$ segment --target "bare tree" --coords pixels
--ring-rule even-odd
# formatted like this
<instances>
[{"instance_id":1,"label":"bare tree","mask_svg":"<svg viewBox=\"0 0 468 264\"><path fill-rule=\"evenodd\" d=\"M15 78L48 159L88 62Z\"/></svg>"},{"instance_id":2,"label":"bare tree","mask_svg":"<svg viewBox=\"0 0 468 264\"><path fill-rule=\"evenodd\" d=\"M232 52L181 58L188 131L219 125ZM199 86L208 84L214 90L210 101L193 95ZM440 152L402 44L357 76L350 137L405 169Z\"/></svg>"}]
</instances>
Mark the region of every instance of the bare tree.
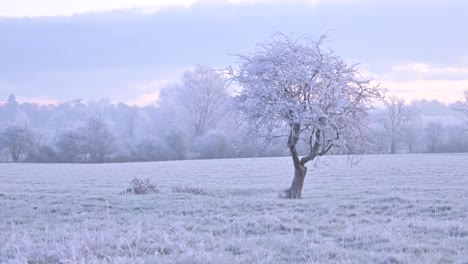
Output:
<instances>
[{"instance_id":1,"label":"bare tree","mask_svg":"<svg viewBox=\"0 0 468 264\"><path fill-rule=\"evenodd\" d=\"M412 121L405 125L401 134L401 141L407 144L408 150L409 153L413 153L415 150L415 148L421 140L421 134L423 134L423 128L422 123L419 117L419 113Z\"/></svg>"},{"instance_id":2,"label":"bare tree","mask_svg":"<svg viewBox=\"0 0 468 264\"><path fill-rule=\"evenodd\" d=\"M106 155L110 154L114 143L114 136L110 130L108 125L105 120L99 117L92 117L87 120L85 125L82 129L85 143L84 144L85 151L89 156L90 162L95 163L103 162L106 156Z\"/></svg>"},{"instance_id":3,"label":"bare tree","mask_svg":"<svg viewBox=\"0 0 468 264\"><path fill-rule=\"evenodd\" d=\"M3 121L6 122L14 122L17 112L19 109L19 104L16 99L16 97L12 94L10 94L5 105L3 106L4 108L4 116L5 114ZM0 127L2 126L1 124Z\"/></svg>"},{"instance_id":4,"label":"bare tree","mask_svg":"<svg viewBox=\"0 0 468 264\"><path fill-rule=\"evenodd\" d=\"M256 51L250 55L239 55L239 69L235 71L231 69L232 79L243 87L237 98L238 109L245 117L248 124L244 132L247 139L253 142L260 138L272 139L285 136L293 162L295 172L291 186L285 193L285 198L300 198L307 169L306 164L320 156L327 154L333 148L339 148L348 153L362 153L368 146L366 133L368 122L368 110L372 108L371 103L375 100L381 98L382 89L371 84L369 79L362 77L355 65L349 65L331 51L325 51L321 49L325 37L315 40L304 37L293 39L282 34L276 34L270 42L258 44ZM308 152L304 157L300 158L296 147L300 139L307 143Z\"/></svg>"},{"instance_id":5,"label":"bare tree","mask_svg":"<svg viewBox=\"0 0 468 264\"><path fill-rule=\"evenodd\" d=\"M433 153L438 151L443 140L444 131L444 127L442 123L439 121L433 121L428 123L427 124L425 130L428 142L428 148L429 152Z\"/></svg>"},{"instance_id":6,"label":"bare tree","mask_svg":"<svg viewBox=\"0 0 468 264\"><path fill-rule=\"evenodd\" d=\"M84 125L72 130L69 130L61 134L56 143L57 148L58 148L61 160L65 162L88 162L95 163L104 162L106 157L110 154L114 146L115 138L108 125L105 120L100 117L90 117Z\"/></svg>"},{"instance_id":7,"label":"bare tree","mask_svg":"<svg viewBox=\"0 0 468 264\"><path fill-rule=\"evenodd\" d=\"M183 133L173 126L167 133L164 140L167 146L169 147L170 151L170 158L176 160L181 160L187 158L187 150L186 141L184 137Z\"/></svg>"},{"instance_id":8,"label":"bare tree","mask_svg":"<svg viewBox=\"0 0 468 264\"><path fill-rule=\"evenodd\" d=\"M123 124L122 126L124 134L124 136L129 138L131 141L135 140L136 134L137 121L138 117L138 113L139 109L137 107L133 106L127 106L123 104L119 104L119 108L120 107L124 109L119 117L120 119L119 121Z\"/></svg>"},{"instance_id":9,"label":"bare tree","mask_svg":"<svg viewBox=\"0 0 468 264\"><path fill-rule=\"evenodd\" d=\"M395 155L398 142L401 138L404 132L412 132L407 130L410 126L418 117L418 113L413 107L405 105L405 100L393 95L385 99L386 112L383 120L383 125L390 140L391 144L390 153Z\"/></svg>"},{"instance_id":10,"label":"bare tree","mask_svg":"<svg viewBox=\"0 0 468 264\"><path fill-rule=\"evenodd\" d=\"M226 113L226 105L229 99L229 95L226 90L227 86L227 79L214 70L206 66L199 66L193 71L189 71L185 72L182 78L182 85L175 88L175 101L185 109L185 113L189 118L190 123L193 128L194 136L202 136L211 129L215 129Z\"/></svg>"},{"instance_id":11,"label":"bare tree","mask_svg":"<svg viewBox=\"0 0 468 264\"><path fill-rule=\"evenodd\" d=\"M464 97L462 101L455 104L453 108L456 112L458 112L461 119L462 119L465 126L468 131L468 90L465 90L464 93Z\"/></svg>"},{"instance_id":12,"label":"bare tree","mask_svg":"<svg viewBox=\"0 0 468 264\"><path fill-rule=\"evenodd\" d=\"M2 135L1 140L3 144L8 150L10 154L11 161L16 162L20 161L21 157L26 155L29 150L33 146L34 142L34 133L30 130L28 126L15 124L6 128Z\"/></svg>"},{"instance_id":13,"label":"bare tree","mask_svg":"<svg viewBox=\"0 0 468 264\"><path fill-rule=\"evenodd\" d=\"M81 132L77 130L69 130L60 134L56 142L56 146L58 150L58 153L62 162L71 162L69 163L78 162L83 162L85 159L85 139Z\"/></svg>"},{"instance_id":14,"label":"bare tree","mask_svg":"<svg viewBox=\"0 0 468 264\"><path fill-rule=\"evenodd\" d=\"M450 125L445 127L445 133L447 141L445 146L444 151L449 152L467 152L468 150L468 131L461 125Z\"/></svg>"}]
</instances>

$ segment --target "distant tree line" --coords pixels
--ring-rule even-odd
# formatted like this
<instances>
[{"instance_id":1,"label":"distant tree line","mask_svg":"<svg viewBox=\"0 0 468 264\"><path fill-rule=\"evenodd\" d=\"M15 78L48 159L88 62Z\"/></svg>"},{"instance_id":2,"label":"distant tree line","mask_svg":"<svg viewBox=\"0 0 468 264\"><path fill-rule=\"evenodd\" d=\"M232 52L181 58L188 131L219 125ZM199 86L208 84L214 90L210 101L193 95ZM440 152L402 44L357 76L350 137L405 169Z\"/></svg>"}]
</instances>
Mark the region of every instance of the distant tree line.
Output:
<instances>
[{"instance_id":1,"label":"distant tree line","mask_svg":"<svg viewBox=\"0 0 468 264\"><path fill-rule=\"evenodd\" d=\"M179 83L162 89L158 101L151 105L139 107L120 103L115 104L105 100L94 102L84 102L80 100L73 100L54 105L43 105L28 103L19 103L13 94L4 102L0 102L0 162L88 163L226 158L261 156L281 156L287 154L288 149L283 140L268 140L247 144L238 138L242 132L244 121L232 104L233 99L228 80L223 75L207 66L198 66L195 70L186 72ZM395 96L387 96L384 107L374 110L371 114L373 122L369 142L373 147L368 153L468 152L468 91L463 100L448 106L436 101L423 101L407 104L401 99ZM305 152L307 148L304 142L298 142L297 149L299 153Z\"/></svg>"},{"instance_id":2,"label":"distant tree line","mask_svg":"<svg viewBox=\"0 0 468 264\"><path fill-rule=\"evenodd\" d=\"M425 100L408 104L402 99L392 95L385 99L385 108L376 110L373 116L373 139L376 140L376 153L427 153L456 152L468 152L468 123L462 120L468 116L462 110L468 108L468 97L465 101L460 101L448 106L436 101L429 102Z\"/></svg>"}]
</instances>

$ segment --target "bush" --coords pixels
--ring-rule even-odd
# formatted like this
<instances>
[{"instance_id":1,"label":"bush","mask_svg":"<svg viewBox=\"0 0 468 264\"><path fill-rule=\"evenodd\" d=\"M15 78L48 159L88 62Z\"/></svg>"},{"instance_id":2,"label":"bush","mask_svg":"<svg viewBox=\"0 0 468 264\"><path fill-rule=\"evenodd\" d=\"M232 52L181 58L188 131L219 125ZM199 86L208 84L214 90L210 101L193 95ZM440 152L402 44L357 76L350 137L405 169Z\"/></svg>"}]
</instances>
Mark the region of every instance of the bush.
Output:
<instances>
[{"instance_id":1,"label":"bush","mask_svg":"<svg viewBox=\"0 0 468 264\"><path fill-rule=\"evenodd\" d=\"M152 184L149 179L145 179L143 180L138 178L134 178L130 183L130 187L125 190L120 194L129 194L127 193L139 195L153 193L159 193L159 190L156 185Z\"/></svg>"}]
</instances>

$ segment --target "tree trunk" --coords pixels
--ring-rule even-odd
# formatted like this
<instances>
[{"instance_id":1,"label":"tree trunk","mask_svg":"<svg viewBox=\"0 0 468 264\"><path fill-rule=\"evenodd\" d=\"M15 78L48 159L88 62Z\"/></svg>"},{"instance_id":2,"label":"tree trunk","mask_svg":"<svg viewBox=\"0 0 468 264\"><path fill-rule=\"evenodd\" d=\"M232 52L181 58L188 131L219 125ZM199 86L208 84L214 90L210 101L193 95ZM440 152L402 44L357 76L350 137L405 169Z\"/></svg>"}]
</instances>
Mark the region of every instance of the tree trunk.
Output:
<instances>
[{"instance_id":1,"label":"tree trunk","mask_svg":"<svg viewBox=\"0 0 468 264\"><path fill-rule=\"evenodd\" d=\"M9 154L11 154L12 161L15 163L17 163L19 159L19 152L13 151Z\"/></svg>"},{"instance_id":2,"label":"tree trunk","mask_svg":"<svg viewBox=\"0 0 468 264\"><path fill-rule=\"evenodd\" d=\"M19 158L18 157L16 154L11 154L12 161L15 163L17 163Z\"/></svg>"},{"instance_id":3,"label":"tree trunk","mask_svg":"<svg viewBox=\"0 0 468 264\"><path fill-rule=\"evenodd\" d=\"M295 174L290 188L285 191L285 198L296 199L301 197L304 180L306 174L307 168L300 162L298 154L296 149L296 145L299 139L300 128L300 124L292 124L290 135L288 141L288 146L290 150L295 170Z\"/></svg>"},{"instance_id":4,"label":"tree trunk","mask_svg":"<svg viewBox=\"0 0 468 264\"><path fill-rule=\"evenodd\" d=\"M300 160L296 149L296 145L299 139L300 129L300 124L292 124L290 135L288 141L288 146L290 150L293 163L295 170L294 178L291 185L289 189L285 191L284 198L295 199L301 198L304 181L307 171L306 163L313 160L317 157L326 154L333 146L333 144L321 145L321 131L319 128L312 133L310 145L311 149L309 154L301 159ZM315 137L315 142L312 142L312 137Z\"/></svg>"},{"instance_id":5,"label":"tree trunk","mask_svg":"<svg viewBox=\"0 0 468 264\"><path fill-rule=\"evenodd\" d=\"M304 181L307 171L307 167L300 165L300 166L295 168L295 172L293 180L291 186L285 193L285 198L294 199L296 199L301 198Z\"/></svg>"},{"instance_id":6,"label":"tree trunk","mask_svg":"<svg viewBox=\"0 0 468 264\"><path fill-rule=\"evenodd\" d=\"M393 138L391 144L391 154L395 154L396 152L396 142Z\"/></svg>"}]
</instances>

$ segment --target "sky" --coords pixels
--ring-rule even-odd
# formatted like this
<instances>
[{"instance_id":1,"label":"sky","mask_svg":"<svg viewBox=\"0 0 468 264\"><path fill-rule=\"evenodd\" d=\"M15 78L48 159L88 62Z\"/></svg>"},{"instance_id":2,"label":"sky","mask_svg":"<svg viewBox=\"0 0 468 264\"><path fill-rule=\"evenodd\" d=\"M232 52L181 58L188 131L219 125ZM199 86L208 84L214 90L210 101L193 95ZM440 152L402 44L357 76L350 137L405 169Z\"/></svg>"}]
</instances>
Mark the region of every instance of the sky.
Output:
<instances>
[{"instance_id":1,"label":"sky","mask_svg":"<svg viewBox=\"0 0 468 264\"><path fill-rule=\"evenodd\" d=\"M180 80L183 72L201 64L221 69L229 65L236 66L236 57L231 54L254 52L257 43L268 41L276 31L295 36L305 35L318 36L327 33L329 39L326 46L351 63L360 63L360 68L389 91L408 100L438 100L448 103L461 99L462 91L468 89L468 18L468 1L442 0L303 0L280 1L270 0L85 0L0 0L0 100L6 100L11 92L21 101L51 103L76 99L91 100L108 99L113 102L123 102L140 105L149 104L157 100L160 89Z\"/></svg>"}]
</instances>

